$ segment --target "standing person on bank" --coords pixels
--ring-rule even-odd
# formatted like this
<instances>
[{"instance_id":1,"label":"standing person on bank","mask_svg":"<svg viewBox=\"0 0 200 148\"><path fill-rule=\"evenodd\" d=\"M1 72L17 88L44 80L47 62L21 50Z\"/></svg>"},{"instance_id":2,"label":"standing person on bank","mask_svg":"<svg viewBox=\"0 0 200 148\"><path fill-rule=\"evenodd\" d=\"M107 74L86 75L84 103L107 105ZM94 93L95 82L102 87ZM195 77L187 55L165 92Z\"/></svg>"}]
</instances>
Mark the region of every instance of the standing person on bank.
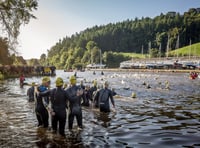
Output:
<instances>
[{"instance_id":1,"label":"standing person on bank","mask_svg":"<svg viewBox=\"0 0 200 148\"><path fill-rule=\"evenodd\" d=\"M72 130L73 126L74 117L76 117L77 122L78 126L78 129L82 129L83 128L82 121L82 114L81 103L81 99L83 94L83 90L79 87L76 84L76 78L73 74L69 79L70 83L69 89L68 87L66 91L69 101L69 109L68 122L68 126L69 130Z\"/></svg>"},{"instance_id":2,"label":"standing person on bank","mask_svg":"<svg viewBox=\"0 0 200 148\"><path fill-rule=\"evenodd\" d=\"M40 96L50 96L51 106L47 106L48 109L51 115L52 121L53 134L57 132L58 124L59 122L59 133L61 136L65 136L65 132L66 118L66 111L68 98L66 92L63 88L64 81L63 80L61 77L58 77L56 80L56 88L55 88L51 90L39 93Z\"/></svg>"},{"instance_id":3,"label":"standing person on bank","mask_svg":"<svg viewBox=\"0 0 200 148\"><path fill-rule=\"evenodd\" d=\"M104 88L100 89L95 96L94 101L98 103L100 110L100 112L110 112L110 107L109 98L113 106L114 109L115 107L115 103L113 98L113 94L112 89L111 91L108 87L109 85L107 81L105 81L104 84Z\"/></svg>"},{"instance_id":4,"label":"standing person on bank","mask_svg":"<svg viewBox=\"0 0 200 148\"><path fill-rule=\"evenodd\" d=\"M50 85L50 78L48 77L43 77L42 80L42 84L39 86L35 88L35 90L37 93L34 95L36 96L35 101L35 105L36 105L35 109L36 115L38 122L38 127L43 126L41 127L48 128L49 123L48 119L49 121L49 115L46 107L49 103L49 97L43 97L40 95L38 95L38 91L39 92L43 92L49 89Z\"/></svg>"}]
</instances>

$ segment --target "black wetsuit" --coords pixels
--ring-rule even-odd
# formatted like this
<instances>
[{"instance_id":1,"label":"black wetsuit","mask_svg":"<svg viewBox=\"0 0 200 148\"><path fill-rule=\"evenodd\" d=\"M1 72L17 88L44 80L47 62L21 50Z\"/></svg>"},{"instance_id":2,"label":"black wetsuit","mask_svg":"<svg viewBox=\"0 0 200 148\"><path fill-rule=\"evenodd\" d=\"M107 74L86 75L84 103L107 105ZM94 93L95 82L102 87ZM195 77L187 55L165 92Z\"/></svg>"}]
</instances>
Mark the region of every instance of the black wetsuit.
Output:
<instances>
[{"instance_id":1,"label":"black wetsuit","mask_svg":"<svg viewBox=\"0 0 200 148\"><path fill-rule=\"evenodd\" d=\"M95 106L96 106L98 105L100 109L101 112L110 112L110 107L109 100L110 98L112 103L114 106L114 103L113 94L111 90L107 88L102 88L104 89L99 90L96 95L94 99L95 103L96 102Z\"/></svg>"},{"instance_id":2,"label":"black wetsuit","mask_svg":"<svg viewBox=\"0 0 200 148\"><path fill-rule=\"evenodd\" d=\"M91 95L89 90L85 89L83 94L83 98L84 100L82 104L84 106L89 106L90 104L89 100L91 100Z\"/></svg>"},{"instance_id":3,"label":"black wetsuit","mask_svg":"<svg viewBox=\"0 0 200 148\"><path fill-rule=\"evenodd\" d=\"M77 121L79 127L82 128L82 116L81 101L81 97L83 96L78 96L76 95L77 91L78 90L81 88L75 85L74 85L70 87L66 90L66 91L69 98L69 108L70 110L68 118L68 125L70 130L72 129L73 125L74 117L76 117Z\"/></svg>"},{"instance_id":4,"label":"black wetsuit","mask_svg":"<svg viewBox=\"0 0 200 148\"><path fill-rule=\"evenodd\" d=\"M28 87L27 94L27 95L29 99L28 101L30 102L34 101L34 86L33 86L29 88Z\"/></svg>"},{"instance_id":5,"label":"black wetsuit","mask_svg":"<svg viewBox=\"0 0 200 148\"><path fill-rule=\"evenodd\" d=\"M38 122L38 126L44 126L42 127L47 128L49 124L49 115L47 110L43 102L44 100L47 105L49 102L49 98L47 97L43 97L39 95L36 94L36 107L35 109L36 115ZM43 92L47 90L47 88L46 87L41 85L42 86L40 86L37 88L39 92Z\"/></svg>"},{"instance_id":6,"label":"black wetsuit","mask_svg":"<svg viewBox=\"0 0 200 148\"><path fill-rule=\"evenodd\" d=\"M85 106L89 106L89 102L87 97L86 94L87 93L85 89L85 87L82 83L81 85L77 86L83 90L83 93L81 97L82 101L83 101L81 105Z\"/></svg>"},{"instance_id":7,"label":"black wetsuit","mask_svg":"<svg viewBox=\"0 0 200 148\"><path fill-rule=\"evenodd\" d=\"M59 124L59 134L63 136L65 135L66 116L66 112L67 104L68 99L66 91L61 87L58 87L51 90L39 94L42 96L49 96L50 98L51 104L51 108L55 115L52 115L52 127L54 132L56 132L58 127L58 122Z\"/></svg>"}]
</instances>

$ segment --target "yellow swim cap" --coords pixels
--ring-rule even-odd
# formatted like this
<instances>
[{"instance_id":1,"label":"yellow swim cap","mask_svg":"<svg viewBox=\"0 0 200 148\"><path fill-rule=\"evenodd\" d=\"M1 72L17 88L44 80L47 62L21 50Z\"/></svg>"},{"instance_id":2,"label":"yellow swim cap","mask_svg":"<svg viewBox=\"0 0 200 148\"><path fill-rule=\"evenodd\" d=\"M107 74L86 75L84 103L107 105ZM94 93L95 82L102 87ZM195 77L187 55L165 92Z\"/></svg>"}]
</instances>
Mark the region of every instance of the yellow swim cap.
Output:
<instances>
[{"instance_id":1,"label":"yellow swim cap","mask_svg":"<svg viewBox=\"0 0 200 148\"><path fill-rule=\"evenodd\" d=\"M136 98L136 93L134 92L132 92L131 96L132 98Z\"/></svg>"},{"instance_id":2,"label":"yellow swim cap","mask_svg":"<svg viewBox=\"0 0 200 148\"><path fill-rule=\"evenodd\" d=\"M76 77L73 75L72 75L69 80L72 85L76 84Z\"/></svg>"},{"instance_id":3,"label":"yellow swim cap","mask_svg":"<svg viewBox=\"0 0 200 148\"><path fill-rule=\"evenodd\" d=\"M42 78L42 83L50 82L50 78L46 76Z\"/></svg>"},{"instance_id":4,"label":"yellow swim cap","mask_svg":"<svg viewBox=\"0 0 200 148\"><path fill-rule=\"evenodd\" d=\"M94 87L95 86L97 86L97 81L95 79L93 82Z\"/></svg>"},{"instance_id":5,"label":"yellow swim cap","mask_svg":"<svg viewBox=\"0 0 200 148\"><path fill-rule=\"evenodd\" d=\"M33 83L30 85L35 86L35 82L31 82Z\"/></svg>"},{"instance_id":6,"label":"yellow swim cap","mask_svg":"<svg viewBox=\"0 0 200 148\"><path fill-rule=\"evenodd\" d=\"M63 82L64 83L62 78L60 77L59 76L56 80L56 87L63 86Z\"/></svg>"}]
</instances>

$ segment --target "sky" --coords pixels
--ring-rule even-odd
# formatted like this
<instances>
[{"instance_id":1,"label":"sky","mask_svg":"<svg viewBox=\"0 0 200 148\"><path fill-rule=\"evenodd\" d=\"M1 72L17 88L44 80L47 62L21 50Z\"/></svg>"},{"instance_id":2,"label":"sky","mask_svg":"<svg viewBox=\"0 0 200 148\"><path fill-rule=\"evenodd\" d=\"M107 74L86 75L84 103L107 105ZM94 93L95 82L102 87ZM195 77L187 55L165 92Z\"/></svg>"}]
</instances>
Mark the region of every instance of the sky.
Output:
<instances>
[{"instance_id":1,"label":"sky","mask_svg":"<svg viewBox=\"0 0 200 148\"><path fill-rule=\"evenodd\" d=\"M182 14L187 11L191 8L200 8L200 0L38 0L38 9L32 13L38 18L36 19L31 19L29 23L20 27L20 32L18 50L20 56L23 56L24 59L28 59L35 58L39 59L42 53L47 54L47 51L59 41L59 39L62 39L67 36L70 37L74 34L83 31L88 28L95 26L105 25L111 23L121 22L127 20L133 20L136 18L149 17L153 18L160 15L161 13L165 14L170 11L174 11Z\"/></svg>"}]
</instances>

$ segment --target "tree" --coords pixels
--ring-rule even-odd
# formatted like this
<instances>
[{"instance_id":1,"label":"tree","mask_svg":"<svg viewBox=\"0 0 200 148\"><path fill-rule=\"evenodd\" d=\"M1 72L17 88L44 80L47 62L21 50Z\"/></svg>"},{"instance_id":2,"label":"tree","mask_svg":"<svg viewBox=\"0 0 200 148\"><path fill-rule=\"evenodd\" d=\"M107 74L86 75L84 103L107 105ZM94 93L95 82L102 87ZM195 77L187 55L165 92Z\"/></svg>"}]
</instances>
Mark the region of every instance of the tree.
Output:
<instances>
[{"instance_id":1,"label":"tree","mask_svg":"<svg viewBox=\"0 0 200 148\"><path fill-rule=\"evenodd\" d=\"M97 45L96 42L92 41L89 41L86 45L86 49L90 52L88 52L90 55L90 61L91 59L90 63L94 63L94 54L93 49L96 48Z\"/></svg>"},{"instance_id":2,"label":"tree","mask_svg":"<svg viewBox=\"0 0 200 148\"><path fill-rule=\"evenodd\" d=\"M69 56L66 62L65 68L68 69L72 69L74 67L72 67L74 63L75 60L73 56Z\"/></svg>"},{"instance_id":3,"label":"tree","mask_svg":"<svg viewBox=\"0 0 200 148\"><path fill-rule=\"evenodd\" d=\"M15 58L13 64L14 65L27 65L26 61L24 60L22 56L15 56Z\"/></svg>"},{"instance_id":4,"label":"tree","mask_svg":"<svg viewBox=\"0 0 200 148\"><path fill-rule=\"evenodd\" d=\"M90 63L91 55L89 51L85 51L83 56L81 60L82 64L83 63L89 64Z\"/></svg>"},{"instance_id":5,"label":"tree","mask_svg":"<svg viewBox=\"0 0 200 148\"><path fill-rule=\"evenodd\" d=\"M97 63L95 64L100 63L100 50L96 45L92 50L91 54L93 54L91 56L93 63Z\"/></svg>"},{"instance_id":6,"label":"tree","mask_svg":"<svg viewBox=\"0 0 200 148\"><path fill-rule=\"evenodd\" d=\"M40 57L40 64L44 66L48 63L45 61L47 61L46 56L47 55L43 53Z\"/></svg>"},{"instance_id":7,"label":"tree","mask_svg":"<svg viewBox=\"0 0 200 148\"><path fill-rule=\"evenodd\" d=\"M92 41L89 41L86 45L86 49L89 50L90 50L96 46L97 46L96 42Z\"/></svg>"},{"instance_id":8,"label":"tree","mask_svg":"<svg viewBox=\"0 0 200 148\"><path fill-rule=\"evenodd\" d=\"M67 52L63 52L63 53L60 58L60 62L63 67L64 67L64 66L66 63L68 55Z\"/></svg>"},{"instance_id":9,"label":"tree","mask_svg":"<svg viewBox=\"0 0 200 148\"><path fill-rule=\"evenodd\" d=\"M27 61L27 65L29 66L33 66L40 65L38 60L36 59L31 59Z\"/></svg>"},{"instance_id":10,"label":"tree","mask_svg":"<svg viewBox=\"0 0 200 148\"><path fill-rule=\"evenodd\" d=\"M74 49L73 55L75 58L80 57L82 58L84 54L84 52L85 52L83 48L78 47Z\"/></svg>"},{"instance_id":11,"label":"tree","mask_svg":"<svg viewBox=\"0 0 200 148\"><path fill-rule=\"evenodd\" d=\"M155 48L151 48L153 49L150 49L150 56L151 58L158 57L159 53L159 50Z\"/></svg>"},{"instance_id":12,"label":"tree","mask_svg":"<svg viewBox=\"0 0 200 148\"><path fill-rule=\"evenodd\" d=\"M15 45L17 44L17 38L20 32L19 31L21 25L24 24L28 24L30 20L30 19L35 18L33 19L37 18L31 13L38 8L38 4L37 0L1 0L0 5L0 26L2 27L2 31L6 34L9 39L9 43L10 47L13 51L15 51L14 46Z\"/></svg>"},{"instance_id":13,"label":"tree","mask_svg":"<svg viewBox=\"0 0 200 148\"><path fill-rule=\"evenodd\" d=\"M0 36L0 64L10 64L10 62L11 62L9 57L10 55L8 49L8 42L7 38L1 38Z\"/></svg>"}]
</instances>

